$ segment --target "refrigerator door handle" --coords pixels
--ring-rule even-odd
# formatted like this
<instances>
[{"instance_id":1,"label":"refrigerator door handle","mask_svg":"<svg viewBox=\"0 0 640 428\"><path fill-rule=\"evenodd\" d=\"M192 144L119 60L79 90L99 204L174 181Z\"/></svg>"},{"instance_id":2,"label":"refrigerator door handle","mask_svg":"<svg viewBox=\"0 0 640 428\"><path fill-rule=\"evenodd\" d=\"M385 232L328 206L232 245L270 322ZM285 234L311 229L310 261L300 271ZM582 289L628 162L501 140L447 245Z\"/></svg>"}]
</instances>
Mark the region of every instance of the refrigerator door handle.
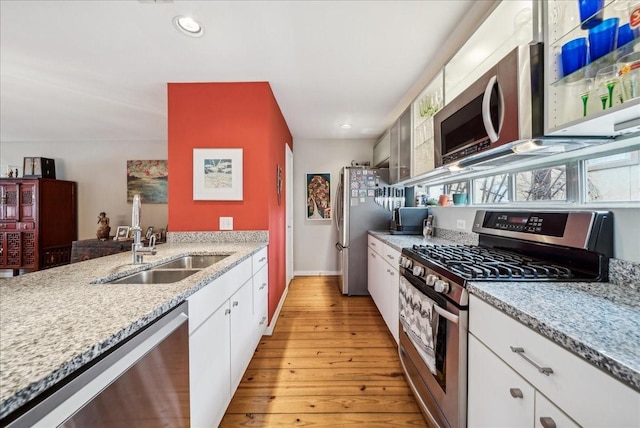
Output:
<instances>
[{"instance_id":1,"label":"refrigerator door handle","mask_svg":"<svg viewBox=\"0 0 640 428\"><path fill-rule=\"evenodd\" d=\"M345 249L347 249L350 247L346 246L346 247L344 246L339 242L335 244L335 247L339 250L337 251L341 251Z\"/></svg>"}]
</instances>

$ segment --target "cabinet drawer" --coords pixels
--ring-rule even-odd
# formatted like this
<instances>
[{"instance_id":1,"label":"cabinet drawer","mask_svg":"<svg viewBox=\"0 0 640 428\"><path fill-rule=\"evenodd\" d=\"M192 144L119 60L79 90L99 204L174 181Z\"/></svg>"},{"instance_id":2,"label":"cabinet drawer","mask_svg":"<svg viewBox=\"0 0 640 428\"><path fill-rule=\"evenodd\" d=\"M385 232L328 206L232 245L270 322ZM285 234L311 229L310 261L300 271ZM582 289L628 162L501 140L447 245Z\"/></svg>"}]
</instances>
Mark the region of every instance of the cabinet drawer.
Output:
<instances>
[{"instance_id":1,"label":"cabinet drawer","mask_svg":"<svg viewBox=\"0 0 640 428\"><path fill-rule=\"evenodd\" d=\"M386 245L379 240L371 235L368 235L368 246L379 254L383 254L384 253L383 246Z\"/></svg>"},{"instance_id":2,"label":"cabinet drawer","mask_svg":"<svg viewBox=\"0 0 640 428\"><path fill-rule=\"evenodd\" d=\"M383 251L384 258L394 269L398 270L399 264L400 255L401 253L392 247L387 244L383 244Z\"/></svg>"},{"instance_id":3,"label":"cabinet drawer","mask_svg":"<svg viewBox=\"0 0 640 428\"><path fill-rule=\"evenodd\" d=\"M189 303L189 333L192 333L245 283L251 278L251 259L247 258L236 266L196 292L187 299Z\"/></svg>"},{"instance_id":4,"label":"cabinet drawer","mask_svg":"<svg viewBox=\"0 0 640 428\"><path fill-rule=\"evenodd\" d=\"M269 247L266 247L260 250L252 256L252 270L253 274L257 273L267 262L267 248Z\"/></svg>"},{"instance_id":5,"label":"cabinet drawer","mask_svg":"<svg viewBox=\"0 0 640 428\"><path fill-rule=\"evenodd\" d=\"M544 395L581 425L616 427L640 426L640 413L638 409L640 402L640 394L599 369L595 367L473 295L470 298L469 321L469 331L479 339ZM529 362L522 357L524 356L542 367L547 367L553 370L548 376L540 372ZM524 349L524 354L513 352L512 347Z\"/></svg>"}]
</instances>

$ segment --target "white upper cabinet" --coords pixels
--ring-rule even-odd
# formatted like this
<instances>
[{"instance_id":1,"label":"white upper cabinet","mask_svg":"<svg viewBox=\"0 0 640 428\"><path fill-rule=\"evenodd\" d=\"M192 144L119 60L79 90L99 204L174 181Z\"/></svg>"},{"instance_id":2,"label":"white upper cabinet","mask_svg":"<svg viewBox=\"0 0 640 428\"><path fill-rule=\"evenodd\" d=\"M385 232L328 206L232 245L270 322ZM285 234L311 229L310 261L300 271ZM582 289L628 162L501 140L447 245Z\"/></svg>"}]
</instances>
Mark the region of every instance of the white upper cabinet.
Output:
<instances>
[{"instance_id":1,"label":"white upper cabinet","mask_svg":"<svg viewBox=\"0 0 640 428\"><path fill-rule=\"evenodd\" d=\"M414 145L412 176L416 176L430 171L435 168L434 149L434 139L433 116L438 110L442 108L444 101L444 77L443 72L439 72L436 76L418 96L412 105L413 119L413 137Z\"/></svg>"},{"instance_id":2,"label":"white upper cabinet","mask_svg":"<svg viewBox=\"0 0 640 428\"><path fill-rule=\"evenodd\" d=\"M614 136L640 130L640 97L627 94L622 89L629 75L620 74L624 56L634 51L640 51L640 37L635 39L596 59L574 72L564 76L562 68L561 47L571 40L584 38L589 52L589 29L582 29L577 1L549 0L542 3L545 20L544 34L545 40L545 88L546 111L545 134L556 136ZM617 18L620 26L627 24L633 7L640 7L640 3L635 1L617 0L605 0L601 15L601 19ZM611 76L606 75L606 66L612 70Z\"/></svg>"},{"instance_id":3,"label":"white upper cabinet","mask_svg":"<svg viewBox=\"0 0 640 428\"><path fill-rule=\"evenodd\" d=\"M463 92L469 85L475 81L516 47L539 41L541 32L538 1L534 0L507 0L499 3L487 18L445 66L444 87L444 95L445 103L448 103Z\"/></svg>"}]
</instances>

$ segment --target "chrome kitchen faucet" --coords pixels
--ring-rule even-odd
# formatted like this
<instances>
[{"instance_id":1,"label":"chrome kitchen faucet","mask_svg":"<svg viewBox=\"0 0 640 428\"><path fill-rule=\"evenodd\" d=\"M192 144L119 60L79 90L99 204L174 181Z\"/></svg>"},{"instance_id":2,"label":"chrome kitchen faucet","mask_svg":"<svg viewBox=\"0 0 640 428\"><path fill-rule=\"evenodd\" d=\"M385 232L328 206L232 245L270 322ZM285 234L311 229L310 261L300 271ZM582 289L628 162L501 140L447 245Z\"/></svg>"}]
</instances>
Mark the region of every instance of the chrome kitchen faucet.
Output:
<instances>
[{"instance_id":1,"label":"chrome kitchen faucet","mask_svg":"<svg viewBox=\"0 0 640 428\"><path fill-rule=\"evenodd\" d=\"M140 217L141 209L140 195L136 193L133 197L132 218L132 231L134 240L132 246L132 264L143 264L143 255L147 254L156 255L155 241L156 241L154 234L149 238L149 246L145 248L142 242L141 237Z\"/></svg>"}]
</instances>

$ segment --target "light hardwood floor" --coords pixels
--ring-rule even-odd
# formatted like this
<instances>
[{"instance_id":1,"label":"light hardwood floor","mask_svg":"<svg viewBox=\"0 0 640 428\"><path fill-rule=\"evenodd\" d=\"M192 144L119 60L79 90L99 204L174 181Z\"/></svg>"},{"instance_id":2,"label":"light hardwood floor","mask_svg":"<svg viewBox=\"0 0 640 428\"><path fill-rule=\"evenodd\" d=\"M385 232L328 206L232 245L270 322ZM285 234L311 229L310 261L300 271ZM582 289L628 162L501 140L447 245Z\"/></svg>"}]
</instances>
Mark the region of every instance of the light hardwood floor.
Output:
<instances>
[{"instance_id":1,"label":"light hardwood floor","mask_svg":"<svg viewBox=\"0 0 640 428\"><path fill-rule=\"evenodd\" d=\"M273 335L262 339L221 423L222 427L256 426L265 427L292 426L333 427L355 426L364 427L427 426L403 376L395 342L370 297L345 297L338 291L337 277L297 277L292 282Z\"/></svg>"}]
</instances>

